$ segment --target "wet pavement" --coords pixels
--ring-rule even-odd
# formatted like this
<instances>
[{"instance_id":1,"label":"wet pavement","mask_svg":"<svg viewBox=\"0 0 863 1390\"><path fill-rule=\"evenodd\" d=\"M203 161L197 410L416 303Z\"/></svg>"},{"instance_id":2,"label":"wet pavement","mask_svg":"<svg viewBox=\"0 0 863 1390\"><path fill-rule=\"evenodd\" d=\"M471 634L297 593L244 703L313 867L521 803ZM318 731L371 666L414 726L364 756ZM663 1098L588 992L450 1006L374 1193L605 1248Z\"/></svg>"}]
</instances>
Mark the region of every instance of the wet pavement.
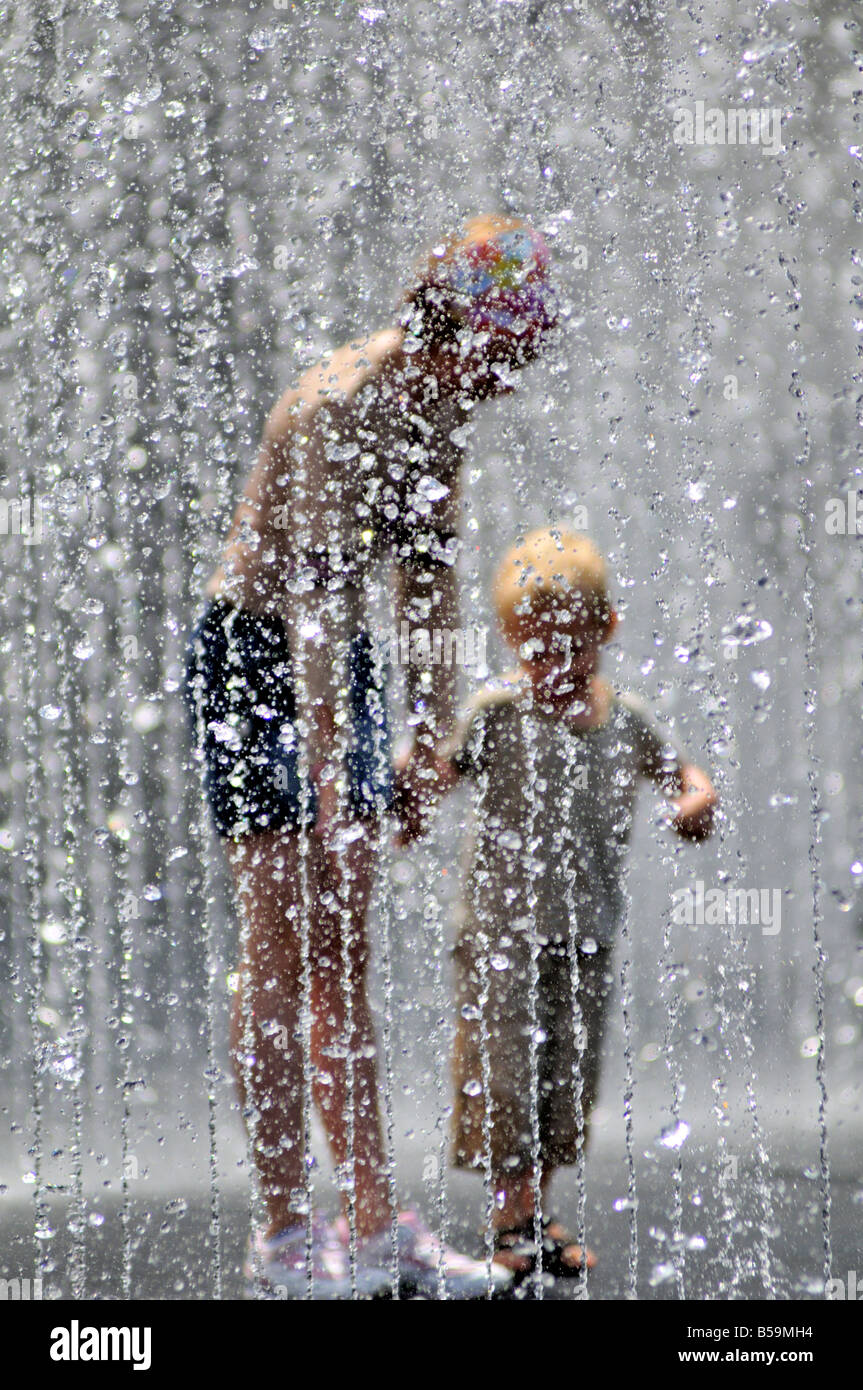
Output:
<instances>
[{"instance_id":1,"label":"wet pavement","mask_svg":"<svg viewBox=\"0 0 863 1390\"><path fill-rule=\"evenodd\" d=\"M731 1174L723 1192L693 1154L683 1169L681 1229L684 1239L675 1251L672 1243L676 1154L639 1160L637 1298L666 1300L681 1297L677 1271L682 1268L682 1297L691 1300L742 1298L819 1298L824 1285L821 1210L818 1176L789 1151L786 1165L774 1170L764 1190L734 1190ZM135 1186L128 1205L129 1295L132 1299L209 1300L217 1295L208 1193L199 1186L185 1192L144 1181ZM627 1183L625 1156L599 1144L588 1169L587 1240L600 1259L589 1279L589 1297L606 1301L626 1298L629 1286L631 1221L629 1211L620 1205ZM123 1226L120 1193L86 1196L85 1288L88 1299L123 1298ZM250 1217L248 1188L237 1177L220 1188L219 1247L224 1300L246 1296L241 1266ZM832 1182L833 1274L839 1277L863 1268L863 1184L851 1174L837 1175ZM0 1276L33 1277L33 1205L8 1193L0 1202ZM480 1177L455 1172L447 1181L448 1232L451 1243L482 1256L483 1183ZM68 1198L56 1195L51 1201L50 1239L40 1243L49 1265L43 1268L43 1298L69 1298L72 1249ZM399 1163L401 1199L416 1202L432 1225L437 1223L436 1184L423 1177L422 1156L407 1153ZM552 1209L572 1226L578 1204L574 1172L559 1175L553 1193ZM579 1294L578 1283L565 1281L545 1291L548 1298L572 1298ZM320 1202L326 1210L334 1195L329 1183L320 1182ZM765 1192L773 1208L771 1224L765 1222L761 1202ZM746 1155L740 1157L736 1182L747 1183Z\"/></svg>"}]
</instances>

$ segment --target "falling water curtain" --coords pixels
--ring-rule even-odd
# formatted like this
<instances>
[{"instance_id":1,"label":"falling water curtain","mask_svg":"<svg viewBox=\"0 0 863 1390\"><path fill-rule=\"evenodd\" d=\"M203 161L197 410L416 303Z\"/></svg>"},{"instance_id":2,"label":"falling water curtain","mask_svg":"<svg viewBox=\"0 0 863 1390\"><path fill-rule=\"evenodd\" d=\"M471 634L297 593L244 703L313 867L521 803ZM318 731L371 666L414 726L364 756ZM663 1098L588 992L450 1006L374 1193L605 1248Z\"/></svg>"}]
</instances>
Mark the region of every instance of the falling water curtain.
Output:
<instances>
[{"instance_id":1,"label":"falling water curtain","mask_svg":"<svg viewBox=\"0 0 863 1390\"><path fill-rule=\"evenodd\" d=\"M238 937L221 855L207 821L179 695L184 644L271 403L302 368L354 333L387 324L416 253L470 212L498 208L532 217L551 240L564 292L564 337L552 360L533 367L514 398L478 414L468 440L462 567L464 607L493 629L487 584L500 550L528 526L576 518L606 554L624 624L606 662L611 679L644 695L679 742L714 771L726 811L717 840L698 855L672 845L645 808L633 848L628 929L616 956L617 1001L583 1195L571 1179L563 1197L613 1253L587 1287L591 1297L817 1294L829 1259L844 1271L860 1110L861 963L860 548L853 527L860 462L860 195L859 18L843 3L692 7L519 3L154 4L104 0L82 7L41 0L9 9L0 22L4 71L0 367L4 380L0 570L3 636L0 804L1 1227L36 1272L76 1295L219 1296L237 1291L236 1253L248 1224L249 1167L227 1065L226 1026ZM452 1232L470 1232L488 1194L447 1170L452 925L468 799L444 806L427 845L385 856L371 923L395 1182ZM780 895L780 925L675 925L672 893L696 885ZM757 139L728 141L727 112L765 112ZM487 663L501 670L507 653L492 636ZM387 590L371 594L385 625Z\"/></svg>"}]
</instances>

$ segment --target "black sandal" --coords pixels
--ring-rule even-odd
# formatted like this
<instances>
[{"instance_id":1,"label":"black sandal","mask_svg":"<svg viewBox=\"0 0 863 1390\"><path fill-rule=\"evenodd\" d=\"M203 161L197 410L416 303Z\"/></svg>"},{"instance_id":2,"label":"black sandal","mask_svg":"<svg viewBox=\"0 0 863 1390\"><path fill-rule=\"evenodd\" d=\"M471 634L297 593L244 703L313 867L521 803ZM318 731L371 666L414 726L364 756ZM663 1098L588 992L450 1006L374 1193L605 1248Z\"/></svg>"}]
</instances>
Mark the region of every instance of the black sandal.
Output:
<instances>
[{"instance_id":1,"label":"black sandal","mask_svg":"<svg viewBox=\"0 0 863 1390\"><path fill-rule=\"evenodd\" d=\"M536 1243L534 1222L530 1220L519 1226L494 1231L494 1252L509 1253L529 1261L528 1269L512 1271L516 1285L536 1273L540 1252ZM549 1234L548 1227L558 1224L555 1218L547 1217L542 1219L541 1261L542 1272L554 1278L580 1278L584 1272L584 1254L581 1263L574 1265L564 1260L564 1252L577 1243L568 1237L554 1237Z\"/></svg>"},{"instance_id":2,"label":"black sandal","mask_svg":"<svg viewBox=\"0 0 863 1390\"><path fill-rule=\"evenodd\" d=\"M494 1230L493 1243L494 1252L511 1254L528 1262L525 1269L512 1268L513 1286L518 1287L522 1282L531 1278L536 1272L538 1251L536 1243L533 1222L520 1226Z\"/></svg>"},{"instance_id":3,"label":"black sandal","mask_svg":"<svg viewBox=\"0 0 863 1390\"><path fill-rule=\"evenodd\" d=\"M555 1217L542 1218L544 1256L543 1263L545 1271L557 1278L581 1278L586 1271L587 1260L589 1252L583 1248L570 1236L565 1233L560 1237L550 1236L548 1227L560 1224ZM564 1252L573 1247L579 1251L579 1262L574 1265L563 1260Z\"/></svg>"}]
</instances>

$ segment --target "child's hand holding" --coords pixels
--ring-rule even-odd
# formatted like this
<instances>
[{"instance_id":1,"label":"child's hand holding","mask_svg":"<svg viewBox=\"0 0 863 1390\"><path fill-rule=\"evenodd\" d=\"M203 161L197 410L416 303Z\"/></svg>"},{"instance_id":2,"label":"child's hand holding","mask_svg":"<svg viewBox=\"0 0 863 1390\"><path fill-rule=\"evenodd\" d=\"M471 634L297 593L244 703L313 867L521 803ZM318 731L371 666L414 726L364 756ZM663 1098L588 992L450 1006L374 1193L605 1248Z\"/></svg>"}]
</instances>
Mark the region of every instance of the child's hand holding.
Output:
<instances>
[{"instance_id":1,"label":"child's hand holding","mask_svg":"<svg viewBox=\"0 0 863 1390\"><path fill-rule=\"evenodd\" d=\"M410 748L396 760L396 768L393 810L399 822L396 845L402 847L421 837L426 831L434 805L457 783L458 773L451 760L426 743L415 741Z\"/></svg>"},{"instance_id":2,"label":"child's hand holding","mask_svg":"<svg viewBox=\"0 0 863 1390\"><path fill-rule=\"evenodd\" d=\"M671 798L674 809L671 825L681 837L697 841L707 839L713 830L714 812L719 800L708 776L694 764L685 764L680 768L679 781L680 793Z\"/></svg>"}]
</instances>

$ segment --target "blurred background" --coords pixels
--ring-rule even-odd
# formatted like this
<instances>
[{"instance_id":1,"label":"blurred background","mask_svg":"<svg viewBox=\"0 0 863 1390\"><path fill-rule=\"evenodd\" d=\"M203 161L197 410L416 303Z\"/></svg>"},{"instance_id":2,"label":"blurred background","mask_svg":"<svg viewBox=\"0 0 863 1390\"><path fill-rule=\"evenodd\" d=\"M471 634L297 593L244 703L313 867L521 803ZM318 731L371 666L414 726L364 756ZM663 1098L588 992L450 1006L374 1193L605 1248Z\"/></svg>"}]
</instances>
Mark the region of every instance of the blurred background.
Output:
<instances>
[{"instance_id":1,"label":"blurred background","mask_svg":"<svg viewBox=\"0 0 863 1390\"><path fill-rule=\"evenodd\" d=\"M498 209L531 218L551 241L566 307L559 347L527 371L516 395L483 408L472 425L464 490L464 621L489 624L488 669L508 660L492 626L487 580L503 548L534 524L575 521L604 549L623 620L605 665L615 683L643 695L674 739L713 774L725 808L719 834L704 848L672 843L646 791L633 844L630 923L615 960L631 998L628 1037L618 988L587 1175L588 1237L602 1257L590 1297L822 1297L827 1264L842 1279L861 1254L863 983L860 538L848 513L861 488L862 173L861 14L846 3L541 3L537 0L253 4L30 0L0 18L3 142L0 493L0 641L0 1277L42 1275L47 1297L238 1297L240 1247L256 1208L225 1048L237 932L221 854L203 806L179 693L185 641L271 405L302 369L349 336L390 323L417 255L473 212ZM481 1245L482 1179L447 1173L451 942L468 797L454 797L422 847L388 854L371 919L386 1105L398 1186L465 1244ZM673 892L696 882L781 893L781 930L672 924ZM675 144L676 109L774 111L782 145ZM315 1183L325 1207L335 1201L320 1137ZM634 1082L629 1150L624 1126L627 1057ZM575 1176L560 1185L559 1210L573 1214ZM395 729L404 727L398 678L391 685ZM465 696L484 673L464 672Z\"/></svg>"}]
</instances>

